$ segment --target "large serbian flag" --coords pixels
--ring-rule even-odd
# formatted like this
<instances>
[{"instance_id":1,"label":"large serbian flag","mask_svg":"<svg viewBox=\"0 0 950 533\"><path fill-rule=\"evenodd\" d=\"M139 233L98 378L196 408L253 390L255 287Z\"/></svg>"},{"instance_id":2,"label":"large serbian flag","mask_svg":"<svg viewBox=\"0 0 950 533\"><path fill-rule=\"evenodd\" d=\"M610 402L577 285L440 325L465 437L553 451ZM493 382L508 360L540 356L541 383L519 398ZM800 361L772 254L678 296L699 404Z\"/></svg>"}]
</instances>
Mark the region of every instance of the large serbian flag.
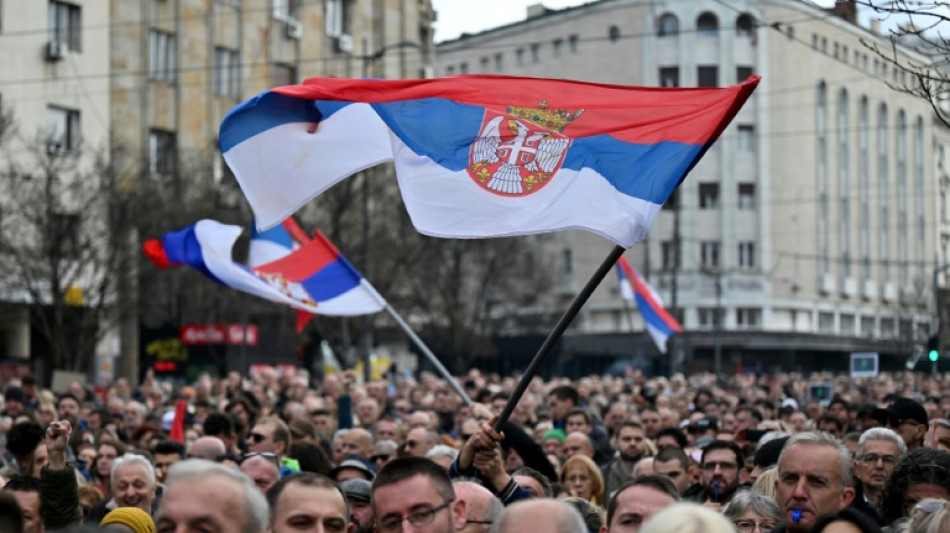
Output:
<instances>
[{"instance_id":1,"label":"large serbian flag","mask_svg":"<svg viewBox=\"0 0 950 533\"><path fill-rule=\"evenodd\" d=\"M273 261L250 268L232 261L232 247L242 232L239 226L227 225L211 220L203 220L176 232L166 233L160 240L154 239L147 241L143 247L146 255L159 267L187 264L219 283L250 294L314 314L344 316L369 314L381 311L385 306L385 301L325 237L320 233L291 252Z\"/></svg>"},{"instance_id":2,"label":"large serbian flag","mask_svg":"<svg viewBox=\"0 0 950 533\"><path fill-rule=\"evenodd\" d=\"M252 207L260 228L275 226L309 200L351 174L383 162L393 161L404 202L417 230L438 237L469 238L535 233L574 228L593 231L625 247L643 238L659 208L733 118L758 84L758 76L730 88L647 88L584 83L575 81L480 75L423 80L365 80L313 78L301 84L275 88L238 105L225 118L220 129L220 147Z\"/></svg>"},{"instance_id":3,"label":"large serbian flag","mask_svg":"<svg viewBox=\"0 0 950 533\"><path fill-rule=\"evenodd\" d=\"M648 332L657 346L660 352L665 354L667 350L667 340L673 333L682 333L682 327L678 322L664 307L662 299L628 262L625 257L621 257L617 264L617 270L620 281L621 296L627 300L635 300Z\"/></svg>"}]
</instances>

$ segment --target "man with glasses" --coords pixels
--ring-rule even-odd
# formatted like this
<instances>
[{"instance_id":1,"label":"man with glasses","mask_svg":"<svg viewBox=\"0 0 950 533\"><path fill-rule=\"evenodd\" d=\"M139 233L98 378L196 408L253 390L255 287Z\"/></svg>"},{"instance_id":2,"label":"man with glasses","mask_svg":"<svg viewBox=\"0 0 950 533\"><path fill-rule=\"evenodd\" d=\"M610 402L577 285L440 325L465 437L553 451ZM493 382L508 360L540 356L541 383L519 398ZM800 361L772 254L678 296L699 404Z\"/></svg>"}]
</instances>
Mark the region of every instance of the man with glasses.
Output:
<instances>
[{"instance_id":1,"label":"man with glasses","mask_svg":"<svg viewBox=\"0 0 950 533\"><path fill-rule=\"evenodd\" d=\"M730 501L739 485L740 471L744 466L743 454L736 444L726 441L716 440L704 447L701 459L701 484L703 491L697 495L696 501L716 510L721 511L724 505Z\"/></svg>"},{"instance_id":2,"label":"man with glasses","mask_svg":"<svg viewBox=\"0 0 950 533\"><path fill-rule=\"evenodd\" d=\"M304 472L287 476L275 484L267 493L267 500L270 508L271 524L270 533L283 533L307 531L329 533L354 533L354 528L350 521L349 505L342 489L330 479L316 473Z\"/></svg>"},{"instance_id":3,"label":"man with glasses","mask_svg":"<svg viewBox=\"0 0 950 533\"><path fill-rule=\"evenodd\" d=\"M890 403L886 409L878 409L874 411L874 418L887 428L892 430L900 436L906 444L908 453L921 447L928 429L929 421L926 410L920 403L908 398L898 398Z\"/></svg>"},{"instance_id":4,"label":"man with glasses","mask_svg":"<svg viewBox=\"0 0 950 533\"><path fill-rule=\"evenodd\" d=\"M258 421L248 435L247 444L249 452L267 452L275 454L281 467L281 475L285 476L299 471L299 466L294 468L295 461L285 460L285 456L291 445L291 436L288 426L281 419L274 417L267 417Z\"/></svg>"},{"instance_id":5,"label":"man with glasses","mask_svg":"<svg viewBox=\"0 0 950 533\"><path fill-rule=\"evenodd\" d=\"M466 505L466 519L465 524L458 533L489 533L493 524L504 510L502 502L487 489L478 483L465 480L456 479L452 482L457 498L464 501Z\"/></svg>"},{"instance_id":6,"label":"man with glasses","mask_svg":"<svg viewBox=\"0 0 950 533\"><path fill-rule=\"evenodd\" d=\"M906 452L906 446L903 440L893 431L885 428L873 428L864 432L860 437L854 462L855 490L855 497L851 506L880 522L876 508L880 501L886 479Z\"/></svg>"},{"instance_id":7,"label":"man with glasses","mask_svg":"<svg viewBox=\"0 0 950 533\"><path fill-rule=\"evenodd\" d=\"M396 533L406 531L415 531L431 533L455 533L464 527L467 515L466 502L457 498L450 479L445 469L427 459L415 457L403 457L392 461L383 468L373 483L372 502L378 533Z\"/></svg>"}]
</instances>

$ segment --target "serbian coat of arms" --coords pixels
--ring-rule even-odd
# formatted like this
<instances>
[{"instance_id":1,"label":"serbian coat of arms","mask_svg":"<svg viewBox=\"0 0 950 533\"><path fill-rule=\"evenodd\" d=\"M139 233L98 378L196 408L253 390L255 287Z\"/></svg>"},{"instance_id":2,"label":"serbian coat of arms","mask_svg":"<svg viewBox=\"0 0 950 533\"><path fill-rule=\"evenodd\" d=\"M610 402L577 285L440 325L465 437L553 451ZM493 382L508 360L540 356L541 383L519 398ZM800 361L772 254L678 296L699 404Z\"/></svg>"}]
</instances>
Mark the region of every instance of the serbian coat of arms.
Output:
<instances>
[{"instance_id":1,"label":"serbian coat of arms","mask_svg":"<svg viewBox=\"0 0 950 533\"><path fill-rule=\"evenodd\" d=\"M471 148L469 165L467 169L472 179L486 190L504 196L523 196L536 192L546 185L561 166L571 139L562 134L564 129L582 114L583 110L573 112L557 109L550 109L546 101L542 100L537 108L529 108L509 106L505 113L487 110L478 136Z\"/></svg>"}]
</instances>

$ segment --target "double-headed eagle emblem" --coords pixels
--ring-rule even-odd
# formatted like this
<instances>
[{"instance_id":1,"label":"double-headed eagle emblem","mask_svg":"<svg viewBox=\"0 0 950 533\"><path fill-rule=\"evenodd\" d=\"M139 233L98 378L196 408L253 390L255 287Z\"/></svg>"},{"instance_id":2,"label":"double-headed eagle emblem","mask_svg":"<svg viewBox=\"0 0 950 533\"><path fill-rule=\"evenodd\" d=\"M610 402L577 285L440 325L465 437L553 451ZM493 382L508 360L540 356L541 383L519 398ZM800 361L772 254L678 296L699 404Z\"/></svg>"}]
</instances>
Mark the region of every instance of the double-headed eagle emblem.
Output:
<instances>
[{"instance_id":1,"label":"double-headed eagle emblem","mask_svg":"<svg viewBox=\"0 0 950 533\"><path fill-rule=\"evenodd\" d=\"M560 109L550 109L546 100L542 100L537 108L508 106L506 114L487 111L483 125L478 137L472 146L468 170L472 178L486 189L497 194L508 196L519 196L533 193L545 185L560 166L571 140L562 134L563 130L583 113L583 109L573 112Z\"/></svg>"}]
</instances>

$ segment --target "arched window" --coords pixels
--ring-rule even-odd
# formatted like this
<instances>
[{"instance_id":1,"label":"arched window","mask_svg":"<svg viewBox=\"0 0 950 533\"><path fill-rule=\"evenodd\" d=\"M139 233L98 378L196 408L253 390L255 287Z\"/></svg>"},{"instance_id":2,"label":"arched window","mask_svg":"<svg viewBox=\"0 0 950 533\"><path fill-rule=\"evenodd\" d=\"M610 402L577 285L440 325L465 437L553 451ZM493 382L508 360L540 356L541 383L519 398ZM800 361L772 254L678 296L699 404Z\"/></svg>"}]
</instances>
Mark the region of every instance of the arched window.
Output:
<instances>
[{"instance_id":1,"label":"arched window","mask_svg":"<svg viewBox=\"0 0 950 533\"><path fill-rule=\"evenodd\" d=\"M908 233L909 229L908 213L909 207L907 157L908 153L907 124L906 115L903 109L899 109L897 114L895 146L896 156L896 171L895 175L897 223L895 236L897 241L898 278L901 289L908 287L910 281L908 268L909 252L908 240L910 237Z\"/></svg>"},{"instance_id":2,"label":"arched window","mask_svg":"<svg viewBox=\"0 0 950 533\"><path fill-rule=\"evenodd\" d=\"M841 261L841 274L846 278L851 277L852 254L850 245L851 234L850 170L849 103L847 90L842 88L839 93L837 105L837 113L836 134L838 142L837 162L838 166L838 190L839 210L838 236Z\"/></svg>"},{"instance_id":3,"label":"arched window","mask_svg":"<svg viewBox=\"0 0 950 533\"><path fill-rule=\"evenodd\" d=\"M658 36L662 37L667 36L674 36L678 34L679 30L679 22L677 17L671 13L666 13L659 18L658 25Z\"/></svg>"},{"instance_id":4,"label":"arched window","mask_svg":"<svg viewBox=\"0 0 950 533\"><path fill-rule=\"evenodd\" d=\"M915 231L916 235L915 252L918 268L918 279L926 279L924 270L925 260L925 244L927 232L927 226L925 218L924 197L927 193L925 189L924 160L924 125L922 116L917 116L914 125L914 153L913 157L914 175L914 198L915 202L914 209L917 218Z\"/></svg>"},{"instance_id":5,"label":"arched window","mask_svg":"<svg viewBox=\"0 0 950 533\"><path fill-rule=\"evenodd\" d=\"M819 275L830 274L829 225L829 199L827 166L828 156L828 104L827 87L824 81L820 81L817 89L816 104L816 185L818 202L817 225L817 245Z\"/></svg>"},{"instance_id":6,"label":"arched window","mask_svg":"<svg viewBox=\"0 0 950 533\"><path fill-rule=\"evenodd\" d=\"M861 270L860 277L866 281L871 279L870 236L870 216L869 137L869 104L866 96L862 96L859 103L857 132L858 138L858 164L857 168L859 207L859 253L861 260Z\"/></svg>"},{"instance_id":7,"label":"arched window","mask_svg":"<svg viewBox=\"0 0 950 533\"><path fill-rule=\"evenodd\" d=\"M610 26L608 33L608 38L609 36L610 41L617 41L620 37L620 31L619 27L614 25L615 26Z\"/></svg>"},{"instance_id":8,"label":"arched window","mask_svg":"<svg viewBox=\"0 0 950 533\"><path fill-rule=\"evenodd\" d=\"M739 36L743 36L747 37L752 35L754 31L754 20L751 15L744 13L737 17L735 25L736 35Z\"/></svg>"},{"instance_id":9,"label":"arched window","mask_svg":"<svg viewBox=\"0 0 950 533\"><path fill-rule=\"evenodd\" d=\"M877 157L879 218L878 222L879 246L879 257L883 259L880 265L881 281L889 282L890 272L888 257L890 257L890 231L891 223L890 218L889 163L889 128L888 109L886 104L882 103L879 108L877 130Z\"/></svg>"},{"instance_id":10,"label":"arched window","mask_svg":"<svg viewBox=\"0 0 950 533\"><path fill-rule=\"evenodd\" d=\"M709 12L705 12L700 14L697 20L697 31L699 35L710 35L715 36L718 31L718 20L715 14Z\"/></svg>"}]
</instances>

